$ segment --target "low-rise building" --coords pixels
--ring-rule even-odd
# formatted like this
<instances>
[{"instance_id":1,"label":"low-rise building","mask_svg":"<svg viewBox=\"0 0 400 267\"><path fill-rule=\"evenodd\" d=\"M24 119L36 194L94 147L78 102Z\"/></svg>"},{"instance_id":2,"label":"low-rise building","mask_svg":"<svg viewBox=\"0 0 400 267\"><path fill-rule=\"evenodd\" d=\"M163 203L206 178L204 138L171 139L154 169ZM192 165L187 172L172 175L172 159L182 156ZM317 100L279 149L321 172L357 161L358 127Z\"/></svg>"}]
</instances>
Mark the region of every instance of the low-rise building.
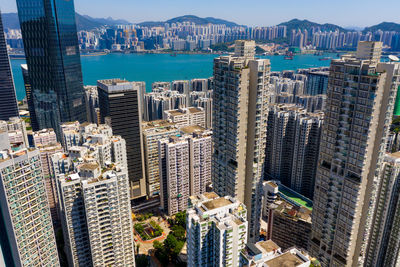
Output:
<instances>
[{"instance_id":1,"label":"low-rise building","mask_svg":"<svg viewBox=\"0 0 400 267\"><path fill-rule=\"evenodd\" d=\"M312 202L303 196L288 188L278 182L268 181L263 184L264 195L263 218L267 223L266 238L274 240L279 246L285 250L294 246L304 249L308 249L311 232L311 224Z\"/></svg>"}]
</instances>

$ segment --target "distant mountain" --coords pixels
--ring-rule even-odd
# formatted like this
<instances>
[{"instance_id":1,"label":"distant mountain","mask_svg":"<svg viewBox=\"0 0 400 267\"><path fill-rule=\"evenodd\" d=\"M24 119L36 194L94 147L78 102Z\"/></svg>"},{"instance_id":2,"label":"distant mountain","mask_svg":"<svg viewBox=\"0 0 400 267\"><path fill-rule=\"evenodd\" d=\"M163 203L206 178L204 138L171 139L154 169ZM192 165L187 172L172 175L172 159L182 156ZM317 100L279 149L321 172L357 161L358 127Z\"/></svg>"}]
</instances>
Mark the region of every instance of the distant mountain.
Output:
<instances>
[{"instance_id":1,"label":"distant mountain","mask_svg":"<svg viewBox=\"0 0 400 267\"><path fill-rule=\"evenodd\" d=\"M81 15L84 17L89 20L98 22L99 23L103 25L124 25L131 24L129 21L121 19L113 19L112 17L104 18L93 18L87 15Z\"/></svg>"},{"instance_id":2,"label":"distant mountain","mask_svg":"<svg viewBox=\"0 0 400 267\"><path fill-rule=\"evenodd\" d=\"M83 30L90 30L101 27L105 25L113 26L121 24L131 24L128 21L119 19L112 19L111 17L107 18L93 18L89 16L76 13L76 19L77 27L78 31ZM3 13L2 16L3 24L4 28L15 29L19 29L20 27L19 21L17 13Z\"/></svg>"},{"instance_id":3,"label":"distant mountain","mask_svg":"<svg viewBox=\"0 0 400 267\"><path fill-rule=\"evenodd\" d=\"M349 31L337 25L331 24L321 24L313 22L307 20L291 19L293 20L279 24L279 26L287 26L288 31L300 29L308 29L312 27L319 27L323 31L333 31L337 30L345 32Z\"/></svg>"},{"instance_id":4,"label":"distant mountain","mask_svg":"<svg viewBox=\"0 0 400 267\"><path fill-rule=\"evenodd\" d=\"M215 24L223 24L229 27L238 26L240 26L237 24L226 20L210 17L202 18L192 15L183 15L185 16L176 17L163 22L161 21L150 21L139 23L140 26L146 26L150 27L151 26L161 26L165 24L166 23L178 23L189 22L193 22L198 25Z\"/></svg>"},{"instance_id":5,"label":"distant mountain","mask_svg":"<svg viewBox=\"0 0 400 267\"><path fill-rule=\"evenodd\" d=\"M3 26L4 28L15 29L19 29L20 27L18 15L17 13L2 13L2 18Z\"/></svg>"},{"instance_id":6,"label":"distant mountain","mask_svg":"<svg viewBox=\"0 0 400 267\"><path fill-rule=\"evenodd\" d=\"M391 22L383 22L379 24L373 26L367 27L362 31L365 32L369 32L367 31L373 32L378 30L387 31L395 31L400 32L400 24Z\"/></svg>"}]
</instances>

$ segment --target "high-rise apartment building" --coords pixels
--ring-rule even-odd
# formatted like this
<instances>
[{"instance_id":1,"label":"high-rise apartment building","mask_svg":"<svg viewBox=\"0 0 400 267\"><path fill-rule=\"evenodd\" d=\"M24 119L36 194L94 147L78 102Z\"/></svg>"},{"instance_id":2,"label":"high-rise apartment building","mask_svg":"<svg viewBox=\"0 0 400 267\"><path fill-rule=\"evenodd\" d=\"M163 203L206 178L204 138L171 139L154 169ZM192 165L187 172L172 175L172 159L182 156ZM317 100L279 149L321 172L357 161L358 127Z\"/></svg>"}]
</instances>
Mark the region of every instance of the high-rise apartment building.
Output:
<instances>
[{"instance_id":1,"label":"high-rise apartment building","mask_svg":"<svg viewBox=\"0 0 400 267\"><path fill-rule=\"evenodd\" d=\"M0 120L7 120L12 117L18 117L19 115L17 100L13 79L10 63L7 50L7 46L5 38L1 15L0 11L0 95L1 93L0 102Z\"/></svg>"},{"instance_id":2,"label":"high-rise apartment building","mask_svg":"<svg viewBox=\"0 0 400 267\"><path fill-rule=\"evenodd\" d=\"M75 18L74 1L46 0L18 0L17 3L19 19L22 33L32 95L33 102L38 129L50 128L54 129L59 137L61 137L60 127L61 123L77 120L81 122L86 121L86 114L83 84L80 59L80 55Z\"/></svg>"},{"instance_id":3,"label":"high-rise apartment building","mask_svg":"<svg viewBox=\"0 0 400 267\"><path fill-rule=\"evenodd\" d=\"M281 104L279 105L270 105L268 113L267 138L267 142L265 156L264 175L266 179L280 180L286 186L309 198L312 198L316 173L318 159L319 143L323 120L323 113L309 113L303 109L290 104Z\"/></svg>"},{"instance_id":4,"label":"high-rise apartment building","mask_svg":"<svg viewBox=\"0 0 400 267\"><path fill-rule=\"evenodd\" d=\"M142 83L129 82L124 80L116 79L106 80L98 81L98 91L101 119L101 123L105 123L111 126L114 134L119 135L126 140L126 145L128 164L128 171L131 189L131 197L135 199L146 197L146 185L145 180L143 144L141 130L141 124L142 118L139 101Z\"/></svg>"},{"instance_id":5,"label":"high-rise apartment building","mask_svg":"<svg viewBox=\"0 0 400 267\"><path fill-rule=\"evenodd\" d=\"M195 196L206 192L206 188L211 182L211 173L212 141L211 132L199 126L189 126L181 129L182 135L172 136L168 138L160 140L158 145L160 186L161 192L160 196L161 206L168 215L173 215L179 212L187 209L188 201L189 196Z\"/></svg>"},{"instance_id":6,"label":"high-rise apartment building","mask_svg":"<svg viewBox=\"0 0 400 267\"><path fill-rule=\"evenodd\" d=\"M159 168L158 145L158 141L162 139L168 138L171 136L175 136L179 134L179 131L175 125L176 124L163 120L156 120L158 121L144 122L142 124L142 128L144 149L145 167L146 180L147 194L149 198L152 198L160 195L160 175Z\"/></svg>"},{"instance_id":7,"label":"high-rise apartment building","mask_svg":"<svg viewBox=\"0 0 400 267\"><path fill-rule=\"evenodd\" d=\"M78 126L77 133L80 137L80 144L67 148L67 154L61 153L54 154L52 158L54 172L57 178L57 184L61 219L67 254L71 265L76 266L92 265L97 266L134 266L134 244L130 211L129 181L128 177L125 142L120 136L114 136L110 127L106 125L83 124ZM67 130L63 127L63 135L72 135L73 129Z\"/></svg>"},{"instance_id":8,"label":"high-rise apartment building","mask_svg":"<svg viewBox=\"0 0 400 267\"><path fill-rule=\"evenodd\" d=\"M365 264L365 266L375 266L379 267L390 266L400 266L400 234L399 230L400 218L400 197L400 153L398 152L391 154L386 154L380 175L381 184L378 191L377 202L374 213L374 218L371 231Z\"/></svg>"},{"instance_id":9,"label":"high-rise apartment building","mask_svg":"<svg viewBox=\"0 0 400 267\"><path fill-rule=\"evenodd\" d=\"M51 213L52 220L55 227L58 227L60 223L57 205L58 205L58 200L56 188L56 180L53 171L51 159L52 155L63 152L63 149L60 143L57 142L55 131L51 129L44 129L37 132L33 132L32 136L33 144L35 148L39 149L40 153L41 162L42 162L43 173L46 189L47 196Z\"/></svg>"},{"instance_id":10,"label":"high-rise apartment building","mask_svg":"<svg viewBox=\"0 0 400 267\"><path fill-rule=\"evenodd\" d=\"M22 146L16 147L9 142L7 132L2 132L0 138L1 142L0 163L0 209L1 213L0 222L0 230L2 234L0 241L2 250L5 255L10 266L60 266L58 256L56 243L46 191L39 150L31 148L26 148Z\"/></svg>"},{"instance_id":11,"label":"high-rise apartment building","mask_svg":"<svg viewBox=\"0 0 400 267\"><path fill-rule=\"evenodd\" d=\"M181 94L177 91L167 91L163 88L153 89L153 92L145 94L144 99L144 113L143 117L145 121L151 121L156 120L165 119L165 111L169 110L174 109L184 108L188 106L187 98L185 94Z\"/></svg>"},{"instance_id":12,"label":"high-rise apartment building","mask_svg":"<svg viewBox=\"0 0 400 267\"><path fill-rule=\"evenodd\" d=\"M327 94L327 104L322 132L314 196L314 205L312 219L312 231L310 253L321 261L323 266L358 266L363 264L366 254L366 250L379 183L379 174L385 150L387 136L391 122L396 94L399 85L400 63L383 63L379 62L382 44L374 42L361 42L355 56L344 56L340 59L332 60L330 70Z\"/></svg>"},{"instance_id":13,"label":"high-rise apartment building","mask_svg":"<svg viewBox=\"0 0 400 267\"><path fill-rule=\"evenodd\" d=\"M249 240L256 241L259 234L259 226L261 198L261 184L263 173L263 166L265 151L266 124L267 118L269 78L270 64L269 60L259 59L249 56L254 54L254 42L248 42L238 41L237 47L242 46L244 51L236 51L236 56L222 56L214 60L213 121L213 143L214 147L213 164L213 185L216 193L222 196L229 195L234 197L246 205L249 225ZM241 57L242 54L249 57Z\"/></svg>"},{"instance_id":14,"label":"high-rise apartment building","mask_svg":"<svg viewBox=\"0 0 400 267\"><path fill-rule=\"evenodd\" d=\"M189 199L191 208L187 211L187 241L188 267L203 266L210 266L214 267L225 266L239 266L240 256L241 251L245 248L247 241L247 222L246 207L239 201L229 196L221 197L214 193L206 193L197 196L193 196Z\"/></svg>"}]
</instances>

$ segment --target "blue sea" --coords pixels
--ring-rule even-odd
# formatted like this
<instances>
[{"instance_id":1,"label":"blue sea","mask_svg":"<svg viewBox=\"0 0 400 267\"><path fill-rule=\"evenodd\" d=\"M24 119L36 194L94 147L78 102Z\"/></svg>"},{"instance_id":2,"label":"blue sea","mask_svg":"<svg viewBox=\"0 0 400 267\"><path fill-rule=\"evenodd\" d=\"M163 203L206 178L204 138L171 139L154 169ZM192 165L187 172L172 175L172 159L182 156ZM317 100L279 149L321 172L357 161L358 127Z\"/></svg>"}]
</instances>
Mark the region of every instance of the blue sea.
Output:
<instances>
[{"instance_id":1,"label":"blue sea","mask_svg":"<svg viewBox=\"0 0 400 267\"><path fill-rule=\"evenodd\" d=\"M212 76L213 68L213 59L218 55L202 54L178 54L176 57L169 54L110 54L101 56L81 56L84 85L97 85L97 80L115 78L120 78L132 81L146 81L147 91L151 91L151 84L156 81L168 81L198 78L207 78ZM329 60L320 61L319 59L326 56L335 57L335 55L329 54L323 56L305 55L296 55L293 60L284 60L284 56L268 56L262 57L270 59L272 71L293 70L300 68L306 68L322 66L327 66L331 63ZM18 100L22 100L25 96L25 90L20 65L25 63L25 59L12 59L11 62L14 78Z\"/></svg>"}]
</instances>

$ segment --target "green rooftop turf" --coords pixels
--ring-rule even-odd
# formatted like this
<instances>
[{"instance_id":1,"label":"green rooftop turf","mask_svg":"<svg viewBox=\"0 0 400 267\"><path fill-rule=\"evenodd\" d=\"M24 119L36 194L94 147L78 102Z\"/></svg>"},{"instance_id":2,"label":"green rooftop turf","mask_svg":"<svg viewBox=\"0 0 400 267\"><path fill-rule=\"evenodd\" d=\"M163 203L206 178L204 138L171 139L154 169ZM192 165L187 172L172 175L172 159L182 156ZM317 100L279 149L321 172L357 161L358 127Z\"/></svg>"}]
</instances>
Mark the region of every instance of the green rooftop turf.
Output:
<instances>
[{"instance_id":1,"label":"green rooftop turf","mask_svg":"<svg viewBox=\"0 0 400 267\"><path fill-rule=\"evenodd\" d=\"M301 198L296 194L293 193L288 190L284 189L281 185L279 188L279 191L291 200L300 205L310 210L312 210L312 203Z\"/></svg>"}]
</instances>

